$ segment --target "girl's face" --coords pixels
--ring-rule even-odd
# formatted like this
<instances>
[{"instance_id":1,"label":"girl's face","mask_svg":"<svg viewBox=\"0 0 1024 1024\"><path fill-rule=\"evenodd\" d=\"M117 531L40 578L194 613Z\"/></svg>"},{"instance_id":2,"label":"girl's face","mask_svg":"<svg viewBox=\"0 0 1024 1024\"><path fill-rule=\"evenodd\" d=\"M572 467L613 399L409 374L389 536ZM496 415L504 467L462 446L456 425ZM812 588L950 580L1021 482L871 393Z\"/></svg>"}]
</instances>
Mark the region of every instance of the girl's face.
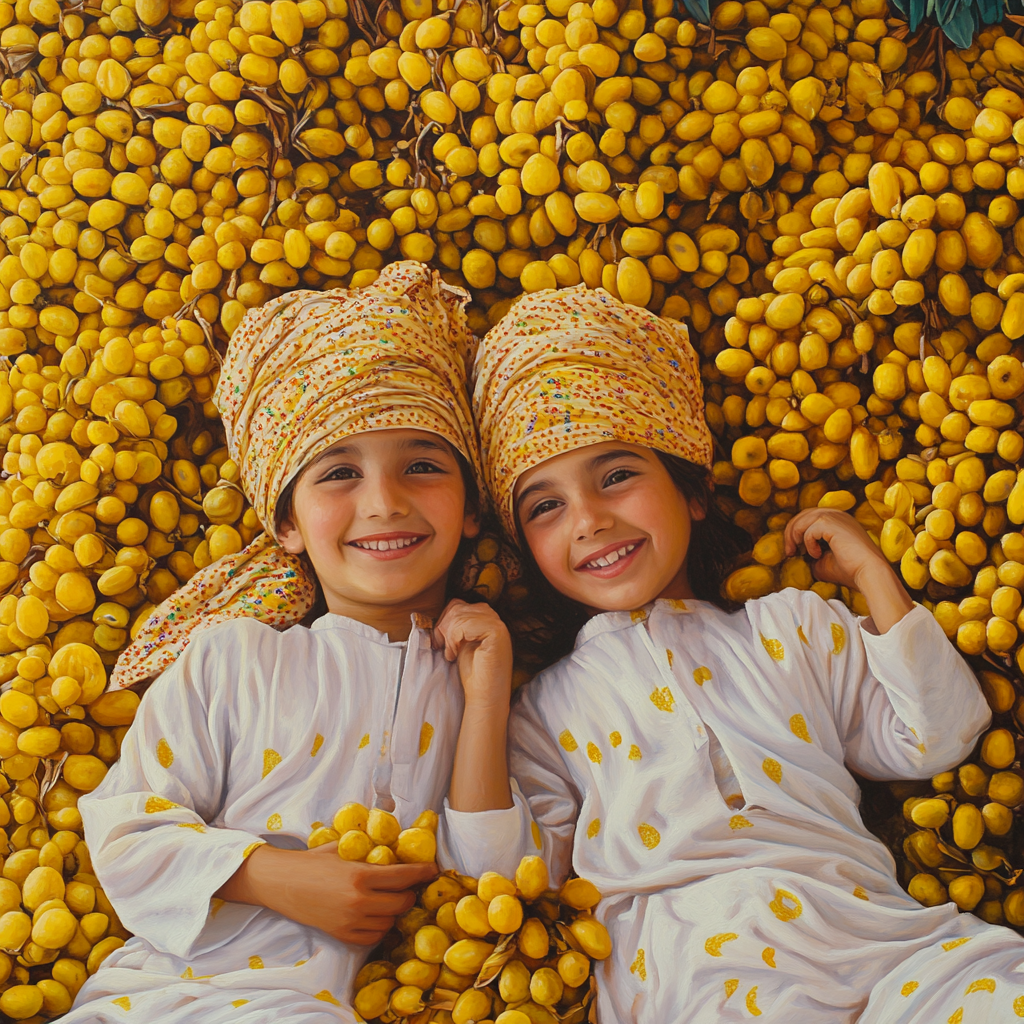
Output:
<instances>
[{"instance_id":1,"label":"girl's face","mask_svg":"<svg viewBox=\"0 0 1024 1024\"><path fill-rule=\"evenodd\" d=\"M410 611L439 611L443 604L448 572L463 536L475 536L480 528L474 514L466 508L466 490L459 463L451 445L433 433L412 429L388 429L362 433L343 440L311 460L302 471L295 486L292 511L278 529L280 545L293 554L307 552L319 579L330 611L365 621L372 610L395 609L407 616Z\"/></svg>"},{"instance_id":2,"label":"girl's face","mask_svg":"<svg viewBox=\"0 0 1024 1024\"><path fill-rule=\"evenodd\" d=\"M524 473L515 484L514 502L523 537L544 577L561 593L594 611L634 610L659 597L678 598L692 597L686 573L686 558L691 532L691 520L704 518L704 510L695 502L691 504L678 490L655 451L636 445L613 441L586 446L552 458Z\"/></svg>"}]
</instances>

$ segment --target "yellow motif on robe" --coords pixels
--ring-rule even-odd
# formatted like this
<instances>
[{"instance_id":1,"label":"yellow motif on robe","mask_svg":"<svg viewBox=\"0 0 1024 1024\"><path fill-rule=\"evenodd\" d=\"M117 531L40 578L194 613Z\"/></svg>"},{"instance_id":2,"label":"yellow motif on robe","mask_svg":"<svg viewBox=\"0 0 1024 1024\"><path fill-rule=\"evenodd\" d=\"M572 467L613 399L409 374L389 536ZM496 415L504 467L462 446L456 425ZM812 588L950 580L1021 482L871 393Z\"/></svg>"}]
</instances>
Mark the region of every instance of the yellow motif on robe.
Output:
<instances>
[{"instance_id":1,"label":"yellow motif on robe","mask_svg":"<svg viewBox=\"0 0 1024 1024\"><path fill-rule=\"evenodd\" d=\"M660 834L656 828L646 823L641 823L638 827L638 832L642 842L647 849L653 849L657 847L661 840Z\"/></svg>"},{"instance_id":2,"label":"yellow motif on robe","mask_svg":"<svg viewBox=\"0 0 1024 1024\"><path fill-rule=\"evenodd\" d=\"M249 969L264 969L264 964L260 956L250 956L248 962Z\"/></svg>"},{"instance_id":3,"label":"yellow motif on robe","mask_svg":"<svg viewBox=\"0 0 1024 1024\"><path fill-rule=\"evenodd\" d=\"M424 756L429 750L434 733L434 726L430 723L425 721L421 728L419 742L419 757Z\"/></svg>"},{"instance_id":4,"label":"yellow motif on robe","mask_svg":"<svg viewBox=\"0 0 1024 1024\"><path fill-rule=\"evenodd\" d=\"M769 903L769 907L779 920L785 922L791 921L800 917L802 913L802 903L794 894L782 889L777 889L774 900ZM787 905L786 900L792 903L792 907Z\"/></svg>"},{"instance_id":5,"label":"yellow motif on robe","mask_svg":"<svg viewBox=\"0 0 1024 1024\"><path fill-rule=\"evenodd\" d=\"M628 760L638 760L642 759L642 754L638 745L632 743L628 756Z\"/></svg>"},{"instance_id":6,"label":"yellow motif on robe","mask_svg":"<svg viewBox=\"0 0 1024 1024\"><path fill-rule=\"evenodd\" d=\"M963 1008L959 1007L948 1019L947 1024L962 1024L963 1018Z\"/></svg>"},{"instance_id":7,"label":"yellow motif on robe","mask_svg":"<svg viewBox=\"0 0 1024 1024\"><path fill-rule=\"evenodd\" d=\"M666 649L668 665L670 669L673 667L674 657L673 651L670 649Z\"/></svg>"},{"instance_id":8,"label":"yellow motif on robe","mask_svg":"<svg viewBox=\"0 0 1024 1024\"><path fill-rule=\"evenodd\" d=\"M630 967L630 973L634 973L638 975L641 981L646 981L647 975L645 961L645 951L642 949L638 949L636 957Z\"/></svg>"},{"instance_id":9,"label":"yellow motif on robe","mask_svg":"<svg viewBox=\"0 0 1024 1024\"><path fill-rule=\"evenodd\" d=\"M902 996L908 997L919 988L919 982L915 981L910 981L903 985L900 991Z\"/></svg>"},{"instance_id":10,"label":"yellow motif on robe","mask_svg":"<svg viewBox=\"0 0 1024 1024\"><path fill-rule=\"evenodd\" d=\"M340 1001L333 996L329 991L325 989L315 995L314 998L340 1007L343 1005Z\"/></svg>"},{"instance_id":11,"label":"yellow motif on robe","mask_svg":"<svg viewBox=\"0 0 1024 1024\"><path fill-rule=\"evenodd\" d=\"M177 823L177 827L191 829L199 833L205 833L206 829L204 824L200 823L195 823L188 822L184 823Z\"/></svg>"},{"instance_id":12,"label":"yellow motif on robe","mask_svg":"<svg viewBox=\"0 0 1024 1024\"><path fill-rule=\"evenodd\" d=\"M863 887L858 885L852 890L852 894L857 898L866 901L870 901L866 891Z\"/></svg>"},{"instance_id":13,"label":"yellow motif on robe","mask_svg":"<svg viewBox=\"0 0 1024 1024\"><path fill-rule=\"evenodd\" d=\"M994 993L996 988L996 981L990 977L976 980L969 984L964 994L965 996L979 991L986 991L990 993Z\"/></svg>"},{"instance_id":14,"label":"yellow motif on robe","mask_svg":"<svg viewBox=\"0 0 1024 1024\"><path fill-rule=\"evenodd\" d=\"M368 746L370 741L370 737L369 733L365 733L361 738L357 749L362 749Z\"/></svg>"},{"instance_id":15,"label":"yellow motif on robe","mask_svg":"<svg viewBox=\"0 0 1024 1024\"><path fill-rule=\"evenodd\" d=\"M656 689L650 694L650 700L659 710L670 713L674 711L675 698L668 686Z\"/></svg>"},{"instance_id":16,"label":"yellow motif on robe","mask_svg":"<svg viewBox=\"0 0 1024 1024\"><path fill-rule=\"evenodd\" d=\"M746 828L752 828L753 824L748 819L741 815L738 814L731 817L729 823L730 829L735 830Z\"/></svg>"},{"instance_id":17,"label":"yellow motif on robe","mask_svg":"<svg viewBox=\"0 0 1024 1024\"><path fill-rule=\"evenodd\" d=\"M843 650L846 643L846 634L844 629L839 623L831 623L831 633L833 641L833 655L839 655Z\"/></svg>"},{"instance_id":18,"label":"yellow motif on robe","mask_svg":"<svg viewBox=\"0 0 1024 1024\"><path fill-rule=\"evenodd\" d=\"M776 968L775 957L775 949L771 947L766 947L761 954L763 960L770 968Z\"/></svg>"},{"instance_id":19,"label":"yellow motif on robe","mask_svg":"<svg viewBox=\"0 0 1024 1024\"><path fill-rule=\"evenodd\" d=\"M768 777L777 784L781 784L783 773L782 765L777 760L770 758L765 758L762 765L763 770Z\"/></svg>"},{"instance_id":20,"label":"yellow motif on robe","mask_svg":"<svg viewBox=\"0 0 1024 1024\"><path fill-rule=\"evenodd\" d=\"M1014 1012L1017 1017L1024 1018L1024 995L1018 997L1014 1000L1013 1007Z\"/></svg>"},{"instance_id":21,"label":"yellow motif on robe","mask_svg":"<svg viewBox=\"0 0 1024 1024\"><path fill-rule=\"evenodd\" d=\"M760 634L760 638L765 650L773 660L778 661L784 660L785 654L784 647L781 641L776 639L766 638L764 634Z\"/></svg>"},{"instance_id":22,"label":"yellow motif on robe","mask_svg":"<svg viewBox=\"0 0 1024 1024\"><path fill-rule=\"evenodd\" d=\"M264 753L262 778L265 778L277 765L281 763L282 759L281 755L273 749L267 748Z\"/></svg>"},{"instance_id":23,"label":"yellow motif on robe","mask_svg":"<svg viewBox=\"0 0 1024 1024\"><path fill-rule=\"evenodd\" d=\"M573 752L578 749L578 744L571 732L567 729L561 732L558 738L561 746L568 752Z\"/></svg>"},{"instance_id":24,"label":"yellow motif on robe","mask_svg":"<svg viewBox=\"0 0 1024 1024\"><path fill-rule=\"evenodd\" d=\"M594 742L589 742L587 746L587 753L590 760L599 765L602 761L603 756L601 751Z\"/></svg>"},{"instance_id":25,"label":"yellow motif on robe","mask_svg":"<svg viewBox=\"0 0 1024 1024\"><path fill-rule=\"evenodd\" d=\"M745 1004L748 1011L754 1016L758 1016L762 1015L762 1011L757 1007L756 1002L757 986L753 986L746 996Z\"/></svg>"},{"instance_id":26,"label":"yellow motif on robe","mask_svg":"<svg viewBox=\"0 0 1024 1024\"><path fill-rule=\"evenodd\" d=\"M161 738L158 742L156 748L156 755L159 764L166 769L172 766L174 759L174 754L165 738Z\"/></svg>"},{"instance_id":27,"label":"yellow motif on robe","mask_svg":"<svg viewBox=\"0 0 1024 1024\"><path fill-rule=\"evenodd\" d=\"M729 979L724 982L725 994L726 999L730 998L732 994L734 994L739 985L739 979Z\"/></svg>"},{"instance_id":28,"label":"yellow motif on robe","mask_svg":"<svg viewBox=\"0 0 1024 1024\"><path fill-rule=\"evenodd\" d=\"M248 845L243 852L243 860L248 858L256 849L263 845L265 845L263 841L258 841Z\"/></svg>"},{"instance_id":29,"label":"yellow motif on robe","mask_svg":"<svg viewBox=\"0 0 1024 1024\"><path fill-rule=\"evenodd\" d=\"M642 609L635 610L630 613L631 621L633 624L645 621L647 617L646 611Z\"/></svg>"},{"instance_id":30,"label":"yellow motif on robe","mask_svg":"<svg viewBox=\"0 0 1024 1024\"><path fill-rule=\"evenodd\" d=\"M599 833L601 826L601 820L598 818L593 819L587 827L586 833L588 838L591 839L595 838Z\"/></svg>"},{"instance_id":31,"label":"yellow motif on robe","mask_svg":"<svg viewBox=\"0 0 1024 1024\"><path fill-rule=\"evenodd\" d=\"M240 999L232 1001L231 1005L236 1008L240 1007L248 1003L251 1000L245 999Z\"/></svg>"},{"instance_id":32,"label":"yellow motif on robe","mask_svg":"<svg viewBox=\"0 0 1024 1024\"><path fill-rule=\"evenodd\" d=\"M112 1003L126 1011L131 1011L131 1004L129 996L124 996L111 1000Z\"/></svg>"},{"instance_id":33,"label":"yellow motif on robe","mask_svg":"<svg viewBox=\"0 0 1024 1024\"><path fill-rule=\"evenodd\" d=\"M721 933L708 938L705 943L705 950L710 956L718 957L722 957L722 947L724 943L735 940L739 937L737 933Z\"/></svg>"},{"instance_id":34,"label":"yellow motif on robe","mask_svg":"<svg viewBox=\"0 0 1024 1024\"><path fill-rule=\"evenodd\" d=\"M710 669L705 666L701 666L694 670L693 677L696 684L702 687L705 682L712 680L712 674Z\"/></svg>"},{"instance_id":35,"label":"yellow motif on robe","mask_svg":"<svg viewBox=\"0 0 1024 1024\"><path fill-rule=\"evenodd\" d=\"M283 827L283 821L281 815L277 813L273 813L267 820L267 829L273 831L281 830Z\"/></svg>"},{"instance_id":36,"label":"yellow motif on robe","mask_svg":"<svg viewBox=\"0 0 1024 1024\"><path fill-rule=\"evenodd\" d=\"M949 941L942 943L942 949L945 951L949 951L970 941L971 937L969 936Z\"/></svg>"},{"instance_id":37,"label":"yellow motif on robe","mask_svg":"<svg viewBox=\"0 0 1024 1024\"><path fill-rule=\"evenodd\" d=\"M226 903L226 900L216 897L211 897L210 902L210 916L214 918ZM255 845L265 845L261 843Z\"/></svg>"},{"instance_id":38,"label":"yellow motif on robe","mask_svg":"<svg viewBox=\"0 0 1024 1024\"><path fill-rule=\"evenodd\" d=\"M789 723L791 731L799 738L808 743L812 743L812 739L810 735L804 718L802 714L797 713L792 716Z\"/></svg>"},{"instance_id":39,"label":"yellow motif on robe","mask_svg":"<svg viewBox=\"0 0 1024 1024\"><path fill-rule=\"evenodd\" d=\"M145 806L145 813L150 814L181 807L180 805L163 797L152 796L147 799Z\"/></svg>"},{"instance_id":40,"label":"yellow motif on robe","mask_svg":"<svg viewBox=\"0 0 1024 1024\"><path fill-rule=\"evenodd\" d=\"M621 744L622 740L621 734L616 730L609 735L609 739L610 743L613 748L617 748Z\"/></svg>"},{"instance_id":41,"label":"yellow motif on robe","mask_svg":"<svg viewBox=\"0 0 1024 1024\"><path fill-rule=\"evenodd\" d=\"M802 625L799 625L797 629L798 637L806 646L810 646L809 642L804 632Z\"/></svg>"},{"instance_id":42,"label":"yellow motif on robe","mask_svg":"<svg viewBox=\"0 0 1024 1024\"><path fill-rule=\"evenodd\" d=\"M318 733L317 732L311 751L311 757L315 757L321 748L324 742L324 736Z\"/></svg>"},{"instance_id":43,"label":"yellow motif on robe","mask_svg":"<svg viewBox=\"0 0 1024 1024\"><path fill-rule=\"evenodd\" d=\"M539 827L535 821L531 821L531 833L535 847L539 850L542 848L542 842Z\"/></svg>"}]
</instances>

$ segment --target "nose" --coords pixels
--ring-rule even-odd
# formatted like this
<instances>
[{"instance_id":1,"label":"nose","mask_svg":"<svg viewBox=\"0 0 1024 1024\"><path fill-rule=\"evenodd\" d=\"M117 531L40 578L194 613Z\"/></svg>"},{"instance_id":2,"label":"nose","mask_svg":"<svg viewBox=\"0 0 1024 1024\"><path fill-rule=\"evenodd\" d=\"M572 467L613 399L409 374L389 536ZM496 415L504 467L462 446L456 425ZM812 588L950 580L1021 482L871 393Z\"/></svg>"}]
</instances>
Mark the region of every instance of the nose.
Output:
<instances>
[{"instance_id":1,"label":"nose","mask_svg":"<svg viewBox=\"0 0 1024 1024\"><path fill-rule=\"evenodd\" d=\"M598 502L589 501L574 504L573 534L577 542L588 540L611 528L614 523L614 516Z\"/></svg>"},{"instance_id":2,"label":"nose","mask_svg":"<svg viewBox=\"0 0 1024 1024\"><path fill-rule=\"evenodd\" d=\"M404 517L410 510L402 488L392 474L387 472L370 472L364 478L364 482L360 490L362 514L368 519L387 520Z\"/></svg>"}]
</instances>

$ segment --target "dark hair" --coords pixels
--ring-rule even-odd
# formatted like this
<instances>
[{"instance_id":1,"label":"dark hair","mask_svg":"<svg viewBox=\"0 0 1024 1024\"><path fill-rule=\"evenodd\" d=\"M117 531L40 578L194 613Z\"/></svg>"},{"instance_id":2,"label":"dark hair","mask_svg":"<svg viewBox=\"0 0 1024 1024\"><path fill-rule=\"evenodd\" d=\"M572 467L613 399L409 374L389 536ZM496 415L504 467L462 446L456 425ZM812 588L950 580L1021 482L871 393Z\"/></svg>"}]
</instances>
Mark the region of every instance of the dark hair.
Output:
<instances>
[{"instance_id":1,"label":"dark hair","mask_svg":"<svg viewBox=\"0 0 1024 1024\"><path fill-rule=\"evenodd\" d=\"M722 585L737 559L751 549L751 537L728 518L715 501L710 475L707 470L677 456L657 451L657 456L680 493L689 501L697 503L705 512L704 519L692 520L690 541L687 553L687 577L695 598L711 602L726 610L732 610L736 606L722 595ZM511 610L507 613L517 642L517 651L525 664L539 671L571 651L576 635L590 616L585 607L557 591L541 572L527 545L523 544L520 552L523 569L523 582L529 593L529 611L524 614ZM522 528L516 512L517 533L522 537Z\"/></svg>"},{"instance_id":2,"label":"dark hair","mask_svg":"<svg viewBox=\"0 0 1024 1024\"><path fill-rule=\"evenodd\" d=\"M462 537L448 576L446 598L460 597L472 604L481 599L478 594L463 592L459 585L462 576L461 567L471 556L475 543L473 538ZM465 490L465 506L467 510L479 514L481 505L479 487L469 462L461 452L449 445L459 467ZM302 621L307 625L328 611L321 583L306 550L298 555L315 587L315 603ZM275 533L279 533L284 521L293 517L295 490L301 471L285 487L278 497L274 510Z\"/></svg>"}]
</instances>

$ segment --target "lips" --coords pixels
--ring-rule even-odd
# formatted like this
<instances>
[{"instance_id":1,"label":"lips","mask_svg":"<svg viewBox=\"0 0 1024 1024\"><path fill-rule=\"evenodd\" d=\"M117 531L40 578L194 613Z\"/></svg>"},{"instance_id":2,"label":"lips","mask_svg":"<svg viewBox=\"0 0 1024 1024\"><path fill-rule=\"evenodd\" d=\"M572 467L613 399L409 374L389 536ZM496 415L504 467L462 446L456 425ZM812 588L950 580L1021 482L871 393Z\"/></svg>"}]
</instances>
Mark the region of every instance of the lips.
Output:
<instances>
[{"instance_id":1,"label":"lips","mask_svg":"<svg viewBox=\"0 0 1024 1024\"><path fill-rule=\"evenodd\" d=\"M428 539L427 535L406 533L390 533L361 538L348 542L348 546L365 553L375 560L390 560L404 557L416 550Z\"/></svg>"},{"instance_id":2,"label":"lips","mask_svg":"<svg viewBox=\"0 0 1024 1024\"><path fill-rule=\"evenodd\" d=\"M608 578L616 576L623 572L630 566L645 543L646 539L637 539L632 541L622 542L607 547L590 555L587 559L576 566L576 570L601 578Z\"/></svg>"}]
</instances>

